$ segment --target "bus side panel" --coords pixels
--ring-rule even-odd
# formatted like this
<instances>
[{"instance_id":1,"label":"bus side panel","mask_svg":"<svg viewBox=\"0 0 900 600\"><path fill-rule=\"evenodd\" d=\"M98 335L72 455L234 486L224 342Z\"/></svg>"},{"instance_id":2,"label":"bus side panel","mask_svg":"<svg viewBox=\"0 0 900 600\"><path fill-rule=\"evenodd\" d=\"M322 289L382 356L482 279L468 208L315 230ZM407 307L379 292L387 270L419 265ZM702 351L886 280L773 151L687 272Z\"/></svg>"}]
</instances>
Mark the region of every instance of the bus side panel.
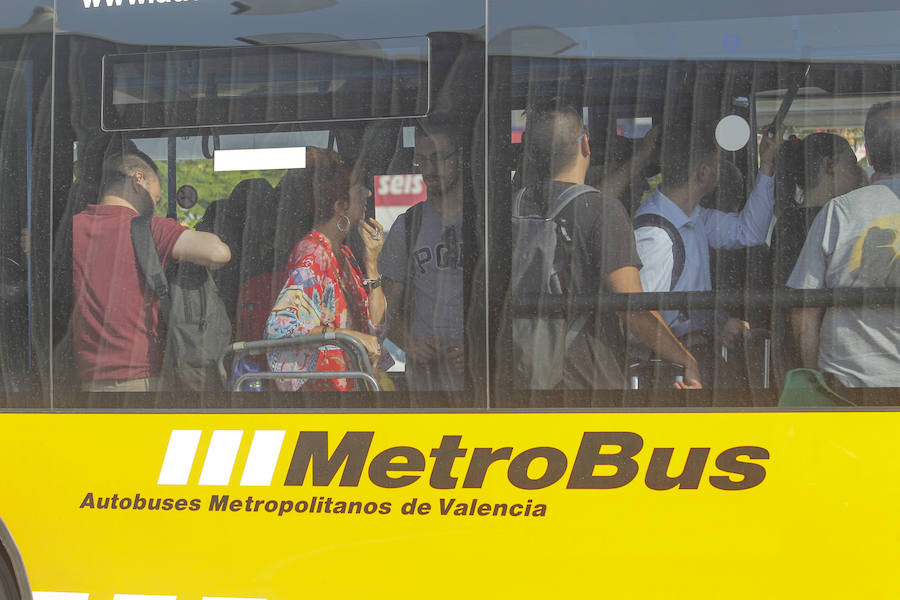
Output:
<instances>
[{"instance_id":1,"label":"bus side panel","mask_svg":"<svg viewBox=\"0 0 900 600\"><path fill-rule=\"evenodd\" d=\"M152 594L176 597L292 598L297 596L366 597L559 597L594 589L629 597L882 597L897 586L894 504L899 473L891 460L897 413L708 414L330 415L6 415L0 426L0 452L6 459L0 513L20 545L35 591L84 593L105 600L116 594Z\"/></svg>"}]
</instances>

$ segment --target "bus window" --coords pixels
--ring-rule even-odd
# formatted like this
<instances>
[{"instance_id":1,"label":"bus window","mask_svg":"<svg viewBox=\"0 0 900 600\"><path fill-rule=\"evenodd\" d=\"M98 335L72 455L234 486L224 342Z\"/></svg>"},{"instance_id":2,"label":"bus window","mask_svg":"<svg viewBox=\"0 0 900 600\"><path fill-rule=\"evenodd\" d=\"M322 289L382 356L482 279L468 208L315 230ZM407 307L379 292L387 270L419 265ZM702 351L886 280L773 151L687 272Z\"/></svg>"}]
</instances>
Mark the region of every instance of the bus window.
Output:
<instances>
[{"instance_id":1,"label":"bus window","mask_svg":"<svg viewBox=\"0 0 900 600\"><path fill-rule=\"evenodd\" d=\"M119 406L113 395L98 394L108 382L114 391L139 391L119 386L120 381L147 380L152 397L177 398L177 393L196 389L155 381L162 337L152 296L147 301L147 343L122 362L120 373L84 357L115 345L101 334L126 311L97 308L94 331L84 332L84 306L80 304L91 278L89 266L131 251L129 235L119 235L113 243L84 241L85 226L97 206L108 205L110 177L133 182L112 190L140 203L144 193L153 201L153 214L176 220L191 239L213 239L228 247L229 260L220 265L209 255L180 254L179 265L193 258L213 268L211 275L231 323L230 341L260 343L266 340L302 337L285 333L280 321L309 283L297 280L300 241L321 239L330 225L325 212L334 212L339 241L328 238L327 248L348 247L341 271L355 273L349 287L340 281L339 296L352 297L358 308L336 314L325 291L309 301L326 299L314 313L319 321L306 328L304 336L337 331L362 347L379 336L387 351L368 354L372 372L359 368L361 384L338 384L343 378L275 377L276 373L328 371L318 359L298 370L271 350L227 356L220 388L274 392L299 388L301 393L273 401L287 406L330 404L328 398L303 391L380 389L404 407L417 391L436 392L436 405L471 406L476 379L483 381L483 325L469 324L467 314L483 313L484 300L473 280L481 254L477 232L481 202L475 199L484 177L479 176L476 138L484 52L476 35L443 33L391 39L247 47L242 37L237 48L124 47L78 35L64 36L58 47L73 50L64 56L78 65L82 79L98 84L100 114L81 115L71 135L77 149L72 159L72 182L61 212L70 216L74 242L69 307L60 307L61 328L72 333L72 344L55 366L56 382L86 393L65 401L67 406ZM435 296L430 283L415 293L403 294L393 283L402 282L417 252L407 252L405 236L397 231L397 207L381 191L419 186L419 194L406 203L430 212L444 189L454 203L447 219L423 220L428 229L438 227L438 238L423 246L417 270L433 262L434 275L443 276L438 297L454 299L451 307L433 306L427 312L448 321L426 335L416 330L417 340L441 338L440 354L426 360L453 375L453 382L423 385L409 384L416 368L400 370L390 363L408 365L424 359L414 351L404 357L405 340L400 329L388 336L383 293L400 295L393 301L395 324L406 323L415 306L423 312ZM370 261L372 231L354 224L365 215L389 218L382 236L387 248L393 248L393 260ZM156 242L165 263L178 248L163 246L165 235ZM329 346L313 346L312 355L328 357ZM333 192L348 200L320 205ZM117 288L116 300L127 301L130 291ZM299 158L295 165L281 162L288 153ZM97 346L85 355L86 339ZM381 207L392 205L396 214L388 215ZM220 159L237 157L228 167ZM130 329L116 338L127 341Z\"/></svg>"},{"instance_id":2,"label":"bus window","mask_svg":"<svg viewBox=\"0 0 900 600\"><path fill-rule=\"evenodd\" d=\"M46 161L49 155L49 134L41 125L49 115L50 99L45 95L50 67L50 33L52 29L52 15L34 2L24 2L11 9L7 23L21 23L19 27L0 30L0 80L5 91L0 102L0 187L3 191L0 205L3 215L0 238L0 339L4 340L0 353L0 402L11 407L48 406L50 398L46 378L50 362L49 339L51 328L48 317L49 253L44 243L50 227L50 215L47 209L50 184Z\"/></svg>"},{"instance_id":3,"label":"bus window","mask_svg":"<svg viewBox=\"0 0 900 600\"><path fill-rule=\"evenodd\" d=\"M841 285L821 282L822 296L796 293L808 284L772 274L780 259L794 268L813 219L773 237L791 221L775 194L785 195L788 150L829 141L829 156L808 182L815 205L852 192L871 181L862 175L866 166L864 124L872 106L898 99L896 46L885 29L847 26L866 17L859 12L830 16L800 14L791 21L780 18L785 7L766 6L762 20L743 19L726 7L714 8L699 21L687 14L667 18L669 9L651 2L589 14L579 4L566 2L552 8L493 5L489 45L495 81L491 115L514 118L491 139L491 253L496 259L490 278L495 397L501 406L623 406L634 400L655 402L775 405L788 370L803 366L824 369L827 381L856 399L877 401L877 393L857 397L855 387L897 387L889 374L900 357L886 344L872 350L880 359L863 366L834 334L836 320L857 331L873 326L893 331L891 307L825 299L830 288L859 285L844 277ZM804 306L820 307L822 351L811 360L792 344L791 314L803 314ZM724 149L716 143L716 122L729 115L740 118L754 134L744 147ZM629 184L644 188L624 202L604 184L627 163ZM657 307L668 329L648 338L636 314ZM839 21L847 34L838 50L824 28ZM538 222L557 201L565 206L549 230ZM713 391L676 394L665 390L684 386L689 378ZM890 277L875 278L871 285L892 302ZM564 194L589 179L602 193ZM652 388L652 397L621 394L627 389ZM628 297L614 295L641 290L667 295ZM878 15L896 24L898 13L889 10ZM790 188L792 202L802 205L804 196ZM786 238L797 246L789 259L785 254ZM589 111L588 127L581 125L582 106ZM514 163L524 170L510 178ZM834 361L832 351L848 353ZM875 61L870 49L881 48Z\"/></svg>"},{"instance_id":4,"label":"bus window","mask_svg":"<svg viewBox=\"0 0 900 600\"><path fill-rule=\"evenodd\" d=\"M26 384L31 365L29 330L31 227L31 183L29 179L31 156L33 151L32 134L28 126L24 131L12 124L29 123L32 119L30 103L33 65L9 61L0 63L0 74L3 78L4 88L13 92L4 97L3 120L4 189L11 190L4 202L3 245L0 251L0 323L5 347L0 353L0 371L5 392L20 392ZM19 168L13 167L18 162Z\"/></svg>"},{"instance_id":5,"label":"bus window","mask_svg":"<svg viewBox=\"0 0 900 600\"><path fill-rule=\"evenodd\" d=\"M322 42L295 46L257 47L109 55L104 58L103 128L107 130L127 130L218 125L225 120L234 125L249 123L362 119L423 115L428 112L429 49L427 37L396 40L367 40L355 42Z\"/></svg>"}]
</instances>

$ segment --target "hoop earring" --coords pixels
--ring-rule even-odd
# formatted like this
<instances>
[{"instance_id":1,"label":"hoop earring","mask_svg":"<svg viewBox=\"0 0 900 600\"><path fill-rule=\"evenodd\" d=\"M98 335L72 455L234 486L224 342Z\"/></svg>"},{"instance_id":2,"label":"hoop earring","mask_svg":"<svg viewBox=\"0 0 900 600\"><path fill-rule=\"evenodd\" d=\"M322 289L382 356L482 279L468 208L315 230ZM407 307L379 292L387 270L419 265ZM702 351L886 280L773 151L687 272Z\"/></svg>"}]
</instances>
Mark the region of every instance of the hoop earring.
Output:
<instances>
[{"instance_id":1,"label":"hoop earring","mask_svg":"<svg viewBox=\"0 0 900 600\"><path fill-rule=\"evenodd\" d=\"M348 233L351 223L350 218L345 215L341 215L338 220L336 224L338 230L342 233ZM346 223L342 228L341 224L341 219L345 219Z\"/></svg>"}]
</instances>

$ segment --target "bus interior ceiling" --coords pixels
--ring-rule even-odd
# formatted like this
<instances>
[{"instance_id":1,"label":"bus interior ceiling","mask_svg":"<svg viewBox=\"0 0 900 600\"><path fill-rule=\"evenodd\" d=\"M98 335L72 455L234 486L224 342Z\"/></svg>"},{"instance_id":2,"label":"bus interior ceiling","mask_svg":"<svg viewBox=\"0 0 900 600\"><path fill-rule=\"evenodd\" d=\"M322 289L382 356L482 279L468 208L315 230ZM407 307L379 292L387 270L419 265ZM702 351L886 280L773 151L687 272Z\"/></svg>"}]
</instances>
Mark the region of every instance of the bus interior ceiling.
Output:
<instances>
[{"instance_id":1,"label":"bus interior ceiling","mask_svg":"<svg viewBox=\"0 0 900 600\"><path fill-rule=\"evenodd\" d=\"M747 105L734 103L738 99L748 101L758 95L779 98L797 75L809 65L810 69L802 84L800 96L815 95L832 100L839 108L849 108L845 102L838 105L842 97L854 97L897 92L899 66L893 63L838 63L786 61L723 61L719 60L681 61L524 57L502 57L494 59L495 68L510 72L509 97L512 110L521 110L533 104L557 98L608 117L613 126L616 118L651 116L657 121L667 118L712 118L732 113ZM788 124L794 116L803 117L792 112Z\"/></svg>"}]
</instances>

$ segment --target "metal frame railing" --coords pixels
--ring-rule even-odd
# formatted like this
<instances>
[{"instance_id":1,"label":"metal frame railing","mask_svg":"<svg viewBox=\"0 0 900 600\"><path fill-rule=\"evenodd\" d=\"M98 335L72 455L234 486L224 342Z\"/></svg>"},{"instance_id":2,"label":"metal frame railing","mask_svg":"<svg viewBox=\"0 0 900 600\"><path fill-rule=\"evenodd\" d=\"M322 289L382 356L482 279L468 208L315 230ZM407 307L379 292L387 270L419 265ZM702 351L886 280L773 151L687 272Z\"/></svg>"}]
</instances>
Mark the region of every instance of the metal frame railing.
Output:
<instances>
[{"instance_id":1,"label":"metal frame railing","mask_svg":"<svg viewBox=\"0 0 900 600\"><path fill-rule=\"evenodd\" d=\"M667 292L646 292L631 294L607 294L552 297L548 296L536 297L532 302L517 302L510 307L514 316L521 317L559 313L575 310L626 311L645 310L720 309L760 308L822 307L842 308L855 306L888 307L900 305L900 288L835 288L811 290L789 289L772 290Z\"/></svg>"},{"instance_id":2,"label":"metal frame railing","mask_svg":"<svg viewBox=\"0 0 900 600\"><path fill-rule=\"evenodd\" d=\"M375 377L368 353L360 341L348 334L330 332L323 334L307 335L280 339L245 342L241 341L232 343L224 349L218 360L218 371L226 391L238 391L243 382L252 379L358 379L362 380L368 391L379 391L380 387ZM319 347L328 345L338 346L353 360L355 370L341 371L309 371L272 372L268 371L242 374L233 383L231 389L228 388L228 373L225 367L225 360L230 354L236 358L290 348Z\"/></svg>"},{"instance_id":3,"label":"metal frame railing","mask_svg":"<svg viewBox=\"0 0 900 600\"><path fill-rule=\"evenodd\" d=\"M779 289L738 291L728 290L682 292L646 292L630 294L609 294L566 296L542 296L509 304L509 311L513 317L529 317L537 315L556 316L592 311L604 312L613 311L619 312L651 310L682 310L686 308L705 310L775 309L786 310L797 307L843 308L860 306L885 308L900 307L900 288L841 288L808 290L783 288ZM754 338L763 342L763 361L762 386L767 389L771 384L771 346L770 333L766 330L754 330ZM630 365L631 370L648 366L641 362ZM637 383L631 378L630 387L637 389ZM727 352L727 348L723 346L722 353Z\"/></svg>"}]
</instances>

